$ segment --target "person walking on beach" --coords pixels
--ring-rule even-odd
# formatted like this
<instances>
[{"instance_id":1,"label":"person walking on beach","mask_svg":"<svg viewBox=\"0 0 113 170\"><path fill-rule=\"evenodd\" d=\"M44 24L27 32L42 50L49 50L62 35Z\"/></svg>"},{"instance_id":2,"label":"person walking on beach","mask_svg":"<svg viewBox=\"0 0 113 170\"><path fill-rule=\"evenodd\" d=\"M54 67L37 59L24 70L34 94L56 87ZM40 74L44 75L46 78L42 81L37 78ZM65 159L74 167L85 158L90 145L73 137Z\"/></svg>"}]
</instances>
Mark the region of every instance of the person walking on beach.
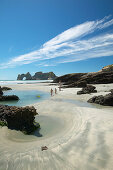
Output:
<instances>
[{"instance_id":1,"label":"person walking on beach","mask_svg":"<svg viewBox=\"0 0 113 170\"><path fill-rule=\"evenodd\" d=\"M59 81L59 91L61 91L61 81Z\"/></svg>"},{"instance_id":2,"label":"person walking on beach","mask_svg":"<svg viewBox=\"0 0 113 170\"><path fill-rule=\"evenodd\" d=\"M55 87L55 94L57 94L57 89Z\"/></svg>"},{"instance_id":3,"label":"person walking on beach","mask_svg":"<svg viewBox=\"0 0 113 170\"><path fill-rule=\"evenodd\" d=\"M50 91L51 95L52 97L53 95L53 91L52 87Z\"/></svg>"}]
</instances>

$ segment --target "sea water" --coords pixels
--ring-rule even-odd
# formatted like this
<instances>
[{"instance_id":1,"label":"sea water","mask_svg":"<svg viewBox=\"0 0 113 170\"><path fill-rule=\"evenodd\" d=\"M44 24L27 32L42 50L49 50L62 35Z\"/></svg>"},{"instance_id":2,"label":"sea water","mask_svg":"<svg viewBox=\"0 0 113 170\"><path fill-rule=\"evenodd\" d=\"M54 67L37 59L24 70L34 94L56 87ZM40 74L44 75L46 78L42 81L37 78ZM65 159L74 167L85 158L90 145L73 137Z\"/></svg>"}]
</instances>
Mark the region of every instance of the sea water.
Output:
<instances>
[{"instance_id":1,"label":"sea water","mask_svg":"<svg viewBox=\"0 0 113 170\"><path fill-rule=\"evenodd\" d=\"M11 101L0 101L0 105L1 104L12 106L24 106L36 103L48 98L50 95L49 93L45 92L43 92L35 90L7 90L9 91L4 91L4 95L16 95L18 96L20 100L16 101L17 100L13 101L15 100Z\"/></svg>"},{"instance_id":2,"label":"sea water","mask_svg":"<svg viewBox=\"0 0 113 170\"><path fill-rule=\"evenodd\" d=\"M1 86L11 84L32 84L44 82L50 82L54 80L0 80L0 84Z\"/></svg>"}]
</instances>

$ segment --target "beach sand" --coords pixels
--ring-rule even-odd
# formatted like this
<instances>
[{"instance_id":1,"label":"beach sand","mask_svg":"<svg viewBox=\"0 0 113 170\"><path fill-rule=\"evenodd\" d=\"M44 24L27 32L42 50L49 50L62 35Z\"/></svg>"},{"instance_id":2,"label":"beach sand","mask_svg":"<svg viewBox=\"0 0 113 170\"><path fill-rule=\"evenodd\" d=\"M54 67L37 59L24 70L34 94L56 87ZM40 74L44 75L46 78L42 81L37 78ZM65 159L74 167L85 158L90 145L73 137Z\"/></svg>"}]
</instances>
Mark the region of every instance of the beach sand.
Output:
<instances>
[{"instance_id":1,"label":"beach sand","mask_svg":"<svg viewBox=\"0 0 113 170\"><path fill-rule=\"evenodd\" d=\"M51 96L46 100L33 104L39 114L36 118L37 121L42 116L42 123L48 126L50 125L50 132L46 133L43 137L39 138L35 136L26 136L19 131L11 130L7 129L7 127L0 128L1 139L0 140L0 170L38 170L79 170L113 170L113 108L109 107L101 106L93 104L88 104L86 101L90 98L95 95L105 94L109 93L109 89L113 89L113 84L108 84L96 85L98 93L93 94L77 95L78 88L74 88L62 89L62 91L58 91L58 86L54 85L50 86L46 83L40 83L36 84L27 84L7 85L13 89L24 90L37 90L41 91L50 92L51 87L53 90L57 87L58 94ZM47 146L49 150L41 151L41 146Z\"/></svg>"}]
</instances>

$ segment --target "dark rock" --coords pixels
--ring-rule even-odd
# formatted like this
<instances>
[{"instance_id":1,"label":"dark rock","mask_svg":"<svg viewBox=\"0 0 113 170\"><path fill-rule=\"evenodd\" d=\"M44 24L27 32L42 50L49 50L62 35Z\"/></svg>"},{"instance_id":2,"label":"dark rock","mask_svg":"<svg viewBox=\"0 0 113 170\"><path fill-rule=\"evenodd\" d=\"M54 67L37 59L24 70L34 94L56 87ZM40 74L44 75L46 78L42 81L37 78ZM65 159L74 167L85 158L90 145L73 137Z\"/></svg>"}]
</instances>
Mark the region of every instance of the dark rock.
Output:
<instances>
[{"instance_id":1,"label":"dark rock","mask_svg":"<svg viewBox=\"0 0 113 170\"><path fill-rule=\"evenodd\" d=\"M113 93L110 93L104 96L103 95L95 96L89 99L88 102L90 103L94 103L106 106L113 106Z\"/></svg>"},{"instance_id":2,"label":"dark rock","mask_svg":"<svg viewBox=\"0 0 113 170\"><path fill-rule=\"evenodd\" d=\"M68 84L66 85L71 84L76 82L84 75L88 73L71 73L73 74L68 74L55 78L53 82L56 83L62 82L63 83L64 81L65 85Z\"/></svg>"},{"instance_id":3,"label":"dark rock","mask_svg":"<svg viewBox=\"0 0 113 170\"><path fill-rule=\"evenodd\" d=\"M27 80L32 80L32 77L30 73L29 72L25 74L19 74L17 78L17 80L23 80L24 76L26 79Z\"/></svg>"},{"instance_id":4,"label":"dark rock","mask_svg":"<svg viewBox=\"0 0 113 170\"><path fill-rule=\"evenodd\" d=\"M101 72L103 71L95 73L90 73L82 77L81 78L79 81L86 81L88 85L89 84L102 84L113 83L113 72Z\"/></svg>"},{"instance_id":5,"label":"dark rock","mask_svg":"<svg viewBox=\"0 0 113 170\"><path fill-rule=\"evenodd\" d=\"M0 96L3 95L2 89L0 85Z\"/></svg>"},{"instance_id":6,"label":"dark rock","mask_svg":"<svg viewBox=\"0 0 113 170\"><path fill-rule=\"evenodd\" d=\"M49 148L46 146L42 146L41 148L42 152L43 150L47 150Z\"/></svg>"},{"instance_id":7,"label":"dark rock","mask_svg":"<svg viewBox=\"0 0 113 170\"><path fill-rule=\"evenodd\" d=\"M113 93L113 89L111 89L110 92Z\"/></svg>"},{"instance_id":8,"label":"dark rock","mask_svg":"<svg viewBox=\"0 0 113 170\"><path fill-rule=\"evenodd\" d=\"M86 87L87 86L87 82L85 81L77 81L79 82L75 83L75 87L81 88L82 87Z\"/></svg>"},{"instance_id":9,"label":"dark rock","mask_svg":"<svg viewBox=\"0 0 113 170\"><path fill-rule=\"evenodd\" d=\"M78 95L82 94L86 94L95 93L98 91L94 89L97 87L90 85L85 86L87 87L82 88L82 90L77 92Z\"/></svg>"},{"instance_id":10,"label":"dark rock","mask_svg":"<svg viewBox=\"0 0 113 170\"><path fill-rule=\"evenodd\" d=\"M2 91L13 90L11 88L7 87L2 87L2 89L1 87Z\"/></svg>"},{"instance_id":11,"label":"dark rock","mask_svg":"<svg viewBox=\"0 0 113 170\"><path fill-rule=\"evenodd\" d=\"M3 94L2 90L4 89L7 90L5 89L10 90L12 90L10 88L6 87L1 88L1 85L0 87L0 101L6 101L15 100L19 100L19 97L15 95L13 95L3 96Z\"/></svg>"},{"instance_id":12,"label":"dark rock","mask_svg":"<svg viewBox=\"0 0 113 170\"><path fill-rule=\"evenodd\" d=\"M54 80L57 76L52 72L45 73L41 72L36 72L34 76L32 76L32 79L35 80L44 80L53 79Z\"/></svg>"},{"instance_id":13,"label":"dark rock","mask_svg":"<svg viewBox=\"0 0 113 170\"><path fill-rule=\"evenodd\" d=\"M8 127L8 128L22 131L26 132L28 134L35 130L36 126L34 124L35 115L39 114L37 113L35 108L33 106L31 107L25 106L27 107L18 107L14 106L0 105L0 122L6 122L6 123Z\"/></svg>"},{"instance_id":14,"label":"dark rock","mask_svg":"<svg viewBox=\"0 0 113 170\"><path fill-rule=\"evenodd\" d=\"M15 100L19 100L19 97L15 95L10 95L6 96L0 96L0 101L8 101Z\"/></svg>"},{"instance_id":15,"label":"dark rock","mask_svg":"<svg viewBox=\"0 0 113 170\"><path fill-rule=\"evenodd\" d=\"M23 80L23 78L26 78L26 80L42 80L55 79L57 76L52 72L45 73L41 72L36 72L34 76L31 76L31 74L29 72L25 74L19 74L17 78L17 80Z\"/></svg>"},{"instance_id":16,"label":"dark rock","mask_svg":"<svg viewBox=\"0 0 113 170\"><path fill-rule=\"evenodd\" d=\"M65 87L65 88L69 88L78 87L76 88L86 87L87 85L86 81L84 81L78 82L80 81L69 84L66 86ZM65 85L65 84L66 83L62 84Z\"/></svg>"},{"instance_id":17,"label":"dark rock","mask_svg":"<svg viewBox=\"0 0 113 170\"><path fill-rule=\"evenodd\" d=\"M101 70L97 72L89 73L79 73L67 74L56 78L53 82L55 83L59 83L59 81L63 82L64 85L67 85L67 89L69 87L85 87L86 84L102 84L113 83L113 64L105 67Z\"/></svg>"}]
</instances>

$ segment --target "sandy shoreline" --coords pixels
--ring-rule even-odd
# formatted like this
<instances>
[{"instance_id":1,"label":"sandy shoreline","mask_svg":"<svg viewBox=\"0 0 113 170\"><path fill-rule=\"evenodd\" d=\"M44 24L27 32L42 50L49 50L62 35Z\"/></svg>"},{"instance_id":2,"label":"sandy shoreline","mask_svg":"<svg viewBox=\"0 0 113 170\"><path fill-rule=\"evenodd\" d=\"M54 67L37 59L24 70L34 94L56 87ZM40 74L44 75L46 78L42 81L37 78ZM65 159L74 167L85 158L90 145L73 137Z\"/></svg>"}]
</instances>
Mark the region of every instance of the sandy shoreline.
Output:
<instances>
[{"instance_id":1,"label":"sandy shoreline","mask_svg":"<svg viewBox=\"0 0 113 170\"><path fill-rule=\"evenodd\" d=\"M96 85L98 93L89 95L75 95L78 89L74 88L64 89L56 95L34 105L38 112L40 117L41 116L45 117L45 122L47 118L51 120L49 124L53 123L58 124L51 133L39 140L35 140L35 138L31 141L27 142L27 138L25 142L16 141L16 137L19 135L20 139L24 137L18 132L11 131L6 128L1 128L0 131L1 135L0 146L0 170L6 170L4 169L12 170L19 169L25 170L29 169L50 170L61 170L59 169L68 170L101 170L112 170L113 164L113 108L111 107L95 106L87 107L79 105L71 100L76 101L85 102L94 95L107 94L111 88L113 90L113 84L107 84L105 85ZM37 90L41 91L50 92L50 89L58 86L49 86L45 83L41 83L37 84L27 84L7 85L13 89L24 90ZM41 151L41 146L45 146L49 147L47 151Z\"/></svg>"}]
</instances>

